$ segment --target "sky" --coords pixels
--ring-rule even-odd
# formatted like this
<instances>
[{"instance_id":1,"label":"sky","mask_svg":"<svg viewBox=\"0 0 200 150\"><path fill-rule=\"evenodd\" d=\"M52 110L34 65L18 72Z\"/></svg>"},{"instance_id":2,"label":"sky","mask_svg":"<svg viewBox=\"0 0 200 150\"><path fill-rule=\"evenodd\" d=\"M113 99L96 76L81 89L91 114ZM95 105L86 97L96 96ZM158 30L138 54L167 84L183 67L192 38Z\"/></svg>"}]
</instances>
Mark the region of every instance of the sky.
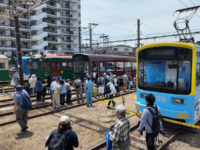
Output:
<instances>
[{"instance_id":1,"label":"sky","mask_svg":"<svg viewBox=\"0 0 200 150\"><path fill-rule=\"evenodd\" d=\"M103 34L108 35L110 41L113 41L129 39L137 39L137 19L140 19L141 23L140 30L141 28L141 38L149 37L154 36L159 36L169 34L177 34L173 24L177 17L179 13L173 13L178 9L182 9L187 7L191 7L200 5L200 0L81 0L81 27L88 27L88 23L95 23L100 24L94 28L92 38L102 43L102 38L98 38ZM189 25L192 31L200 31L200 8L190 21ZM166 37L168 38L163 38L147 40L142 40L141 43L144 44L155 42L164 41L177 41L180 39L177 37ZM86 30L82 30L82 43L89 43L89 40L83 40L85 39L89 39L89 34L88 29L84 29ZM137 42L135 40L130 42L121 42L109 44L111 45L126 44L135 47ZM181 13L180 17L184 17L188 16L192 12ZM200 41L200 34L194 36L196 41Z\"/></svg>"}]
</instances>

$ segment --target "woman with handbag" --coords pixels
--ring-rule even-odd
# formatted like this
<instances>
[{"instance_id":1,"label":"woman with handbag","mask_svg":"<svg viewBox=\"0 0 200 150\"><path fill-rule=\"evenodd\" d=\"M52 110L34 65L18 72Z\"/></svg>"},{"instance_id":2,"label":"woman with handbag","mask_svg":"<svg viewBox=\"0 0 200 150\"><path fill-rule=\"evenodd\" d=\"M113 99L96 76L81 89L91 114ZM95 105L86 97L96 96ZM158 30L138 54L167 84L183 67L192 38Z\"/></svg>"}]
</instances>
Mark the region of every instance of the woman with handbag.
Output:
<instances>
[{"instance_id":1,"label":"woman with handbag","mask_svg":"<svg viewBox=\"0 0 200 150\"><path fill-rule=\"evenodd\" d=\"M35 90L36 84L36 80L37 82L36 77L35 73L34 75L33 73L30 79L29 78L30 90L30 95L32 95L36 94Z\"/></svg>"}]
</instances>

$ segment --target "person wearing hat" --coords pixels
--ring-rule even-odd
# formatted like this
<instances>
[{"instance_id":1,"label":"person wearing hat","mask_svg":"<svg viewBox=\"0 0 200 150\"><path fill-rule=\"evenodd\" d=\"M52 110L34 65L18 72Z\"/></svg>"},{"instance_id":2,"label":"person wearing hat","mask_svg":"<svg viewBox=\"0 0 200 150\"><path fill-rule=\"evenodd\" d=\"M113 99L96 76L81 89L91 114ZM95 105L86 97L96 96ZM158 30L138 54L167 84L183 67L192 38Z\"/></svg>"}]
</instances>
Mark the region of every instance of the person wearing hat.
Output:
<instances>
[{"instance_id":1,"label":"person wearing hat","mask_svg":"<svg viewBox=\"0 0 200 150\"><path fill-rule=\"evenodd\" d=\"M36 85L37 99L37 103L41 103L42 101L41 102L41 98L43 91L43 85L42 84L41 77L37 77Z\"/></svg>"},{"instance_id":2,"label":"person wearing hat","mask_svg":"<svg viewBox=\"0 0 200 150\"><path fill-rule=\"evenodd\" d=\"M14 107L13 114L16 114L16 120L20 126L21 128L21 132L26 132L26 131L28 128L27 124L28 118L28 114L29 110L23 110L21 106L22 104L23 96L21 95L23 95L30 98L28 94L29 93L23 92L22 86L21 85L17 85L15 89L16 93L14 96Z\"/></svg>"},{"instance_id":3,"label":"person wearing hat","mask_svg":"<svg viewBox=\"0 0 200 150\"><path fill-rule=\"evenodd\" d=\"M58 129L53 131L48 138L46 142L45 147L48 147L50 150L53 145L54 147L55 141L50 139L54 139L58 137L61 137L61 135L65 135L65 140L64 142L65 147L62 147L66 149L64 150L74 150L74 146L76 149L79 145L77 134L72 130L72 126L71 124L68 116L62 116L59 120ZM61 146L62 146L62 145L59 145ZM62 144L64 143L61 143Z\"/></svg>"},{"instance_id":4,"label":"person wearing hat","mask_svg":"<svg viewBox=\"0 0 200 150\"><path fill-rule=\"evenodd\" d=\"M51 78L48 73L49 72L45 72L46 79L47 89L48 93L50 93L50 88L51 82Z\"/></svg>"},{"instance_id":5,"label":"person wearing hat","mask_svg":"<svg viewBox=\"0 0 200 150\"><path fill-rule=\"evenodd\" d=\"M80 76L76 76L76 80L74 82L74 87L76 91L77 99L77 103L79 104L80 103L79 98L79 94L81 96L82 102L83 103L84 102L83 97L82 91L83 93L82 88L82 82L79 77Z\"/></svg>"},{"instance_id":6,"label":"person wearing hat","mask_svg":"<svg viewBox=\"0 0 200 150\"><path fill-rule=\"evenodd\" d=\"M57 83L57 79L58 78L54 77L52 79L53 82L51 84L52 102L53 100L52 105L54 109L61 107L60 106L60 93L59 88Z\"/></svg>"},{"instance_id":7,"label":"person wearing hat","mask_svg":"<svg viewBox=\"0 0 200 150\"><path fill-rule=\"evenodd\" d=\"M31 91L30 89L30 95L34 95L35 94L36 82L37 81L36 76L35 74L32 74L31 78L29 80L30 87Z\"/></svg>"},{"instance_id":8,"label":"person wearing hat","mask_svg":"<svg viewBox=\"0 0 200 150\"><path fill-rule=\"evenodd\" d=\"M87 106L89 106L89 101L90 103L91 107L92 105L92 101L94 100L92 100L93 86L93 81L92 83L91 78L92 77L88 76L88 81L85 85L84 87L84 91L86 95Z\"/></svg>"},{"instance_id":9,"label":"person wearing hat","mask_svg":"<svg viewBox=\"0 0 200 150\"><path fill-rule=\"evenodd\" d=\"M57 78L57 82L58 86L60 84L60 80L63 78L60 76L59 76Z\"/></svg>"},{"instance_id":10,"label":"person wearing hat","mask_svg":"<svg viewBox=\"0 0 200 150\"><path fill-rule=\"evenodd\" d=\"M87 72L86 77L85 83L89 82L88 81L88 79L87 79L89 75L89 72L88 74Z\"/></svg>"},{"instance_id":11,"label":"person wearing hat","mask_svg":"<svg viewBox=\"0 0 200 150\"><path fill-rule=\"evenodd\" d=\"M71 90L70 79L68 79L66 80L66 84L67 98L67 103L68 105L72 105L73 103L71 101Z\"/></svg>"}]
</instances>

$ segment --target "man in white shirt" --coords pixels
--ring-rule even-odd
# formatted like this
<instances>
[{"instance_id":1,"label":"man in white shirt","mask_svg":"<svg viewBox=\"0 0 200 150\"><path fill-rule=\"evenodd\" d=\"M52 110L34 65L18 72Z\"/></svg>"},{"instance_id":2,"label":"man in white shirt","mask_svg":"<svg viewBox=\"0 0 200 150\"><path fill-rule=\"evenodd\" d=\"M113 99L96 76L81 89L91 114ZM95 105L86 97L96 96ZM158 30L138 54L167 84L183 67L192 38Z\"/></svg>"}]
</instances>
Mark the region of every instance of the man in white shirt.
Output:
<instances>
[{"instance_id":1,"label":"man in white shirt","mask_svg":"<svg viewBox=\"0 0 200 150\"><path fill-rule=\"evenodd\" d=\"M113 99L113 94L117 92L116 91L115 87L113 83L113 79L111 78L110 77L110 82L107 84L110 85L110 89L111 91L109 95L109 100L111 100L113 101L109 101L108 104L107 108L111 108L109 107L111 102L113 103L113 107L115 107L116 101L115 103L112 99Z\"/></svg>"},{"instance_id":2,"label":"man in white shirt","mask_svg":"<svg viewBox=\"0 0 200 150\"><path fill-rule=\"evenodd\" d=\"M50 86L51 88L52 94L53 104L52 102L52 107L55 109L60 107L60 94L59 87L57 83L57 78L55 77L53 77L52 80L53 81Z\"/></svg>"}]
</instances>

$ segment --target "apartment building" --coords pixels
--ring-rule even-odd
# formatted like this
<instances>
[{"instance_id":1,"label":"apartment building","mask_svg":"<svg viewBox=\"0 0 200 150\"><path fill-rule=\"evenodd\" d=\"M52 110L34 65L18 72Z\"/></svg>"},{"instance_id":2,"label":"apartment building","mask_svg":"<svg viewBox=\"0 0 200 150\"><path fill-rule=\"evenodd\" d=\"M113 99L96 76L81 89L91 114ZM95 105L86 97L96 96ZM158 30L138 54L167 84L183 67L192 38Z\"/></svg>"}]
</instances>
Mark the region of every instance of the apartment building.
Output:
<instances>
[{"instance_id":1,"label":"apartment building","mask_svg":"<svg viewBox=\"0 0 200 150\"><path fill-rule=\"evenodd\" d=\"M41 5L33 10L25 14L19 18L19 23L21 35L21 48L23 55L30 54L38 54L41 52L46 53L49 51L54 51L73 52L78 51L79 47L79 27L81 23L81 11L80 0L53 0ZM14 18L6 21L0 24L0 54L6 54L10 56L16 56L15 29ZM6 6L15 1L16 0L0 0L0 6ZM19 11L24 9L26 5L21 5L16 9Z\"/></svg>"}]
</instances>

